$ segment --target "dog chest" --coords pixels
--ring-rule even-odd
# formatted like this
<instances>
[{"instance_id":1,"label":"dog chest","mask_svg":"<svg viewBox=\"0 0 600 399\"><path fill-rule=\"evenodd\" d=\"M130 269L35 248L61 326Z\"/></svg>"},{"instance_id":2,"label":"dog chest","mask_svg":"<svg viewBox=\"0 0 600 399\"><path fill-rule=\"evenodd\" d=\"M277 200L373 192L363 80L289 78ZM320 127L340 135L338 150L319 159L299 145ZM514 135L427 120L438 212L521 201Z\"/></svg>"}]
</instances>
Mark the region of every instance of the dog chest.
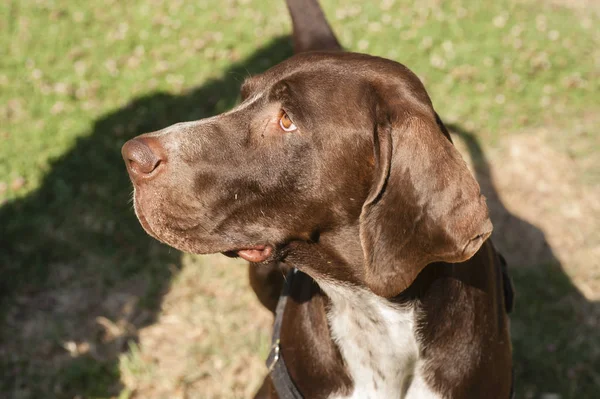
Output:
<instances>
[{"instance_id":1,"label":"dog chest","mask_svg":"<svg viewBox=\"0 0 600 399\"><path fill-rule=\"evenodd\" d=\"M323 289L331 300L328 315L332 336L339 348L354 384L353 390L350 395L334 395L330 399L405 398L440 398L427 387L422 375L422 362L419 358L419 344L415 333L416 313L414 306L398 306L366 290L354 287L343 287L326 284L322 284Z\"/></svg>"}]
</instances>

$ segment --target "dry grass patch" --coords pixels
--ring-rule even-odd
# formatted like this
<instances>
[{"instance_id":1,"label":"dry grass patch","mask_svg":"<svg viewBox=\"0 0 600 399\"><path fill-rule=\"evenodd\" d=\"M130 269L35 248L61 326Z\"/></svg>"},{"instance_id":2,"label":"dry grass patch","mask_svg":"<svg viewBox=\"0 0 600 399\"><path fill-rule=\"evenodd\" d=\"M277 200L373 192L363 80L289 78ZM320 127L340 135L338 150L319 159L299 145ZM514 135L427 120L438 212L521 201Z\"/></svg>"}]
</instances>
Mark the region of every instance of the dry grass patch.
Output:
<instances>
[{"instance_id":1,"label":"dry grass patch","mask_svg":"<svg viewBox=\"0 0 600 399\"><path fill-rule=\"evenodd\" d=\"M159 318L156 323L139 331L139 343L132 346L131 351L121 356L120 367L122 378L127 390L136 398L250 398L266 373L264 362L268 347L272 317L258 302L248 284L246 262L228 259L220 255L201 257L186 255L183 259L184 267L172 283L170 291L164 297Z\"/></svg>"},{"instance_id":2,"label":"dry grass patch","mask_svg":"<svg viewBox=\"0 0 600 399\"><path fill-rule=\"evenodd\" d=\"M540 128L524 133L506 136L495 148L489 148L486 159L477 159L482 154L475 154L475 166L471 165L488 199L495 228L493 239L510 264L514 266L534 266L545 263L558 261L587 299L596 301L600 299L600 263L596 262L600 255L600 188L589 175L600 163L598 156L573 158L566 147L558 148L556 136L562 133L550 129ZM471 158L467 143L459 138L458 144L466 159Z\"/></svg>"}]
</instances>

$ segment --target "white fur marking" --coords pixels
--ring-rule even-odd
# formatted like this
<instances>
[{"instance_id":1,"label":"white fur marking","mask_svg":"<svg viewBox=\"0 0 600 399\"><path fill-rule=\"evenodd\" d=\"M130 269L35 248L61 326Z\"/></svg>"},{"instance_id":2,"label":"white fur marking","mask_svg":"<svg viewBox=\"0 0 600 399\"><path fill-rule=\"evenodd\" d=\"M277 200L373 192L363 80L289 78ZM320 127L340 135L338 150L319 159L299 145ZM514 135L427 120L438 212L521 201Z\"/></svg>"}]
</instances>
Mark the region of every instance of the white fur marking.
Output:
<instances>
[{"instance_id":1,"label":"white fur marking","mask_svg":"<svg viewBox=\"0 0 600 399\"><path fill-rule=\"evenodd\" d=\"M419 361L419 345L415 333L415 307L403 307L395 305L365 289L321 282L319 283L331 300L328 316L333 338L339 347L354 385L354 389L350 395L333 395L329 399L386 399L390 398L415 399L440 399L441 395L435 393L426 384L422 376L423 363Z\"/></svg>"}]
</instances>

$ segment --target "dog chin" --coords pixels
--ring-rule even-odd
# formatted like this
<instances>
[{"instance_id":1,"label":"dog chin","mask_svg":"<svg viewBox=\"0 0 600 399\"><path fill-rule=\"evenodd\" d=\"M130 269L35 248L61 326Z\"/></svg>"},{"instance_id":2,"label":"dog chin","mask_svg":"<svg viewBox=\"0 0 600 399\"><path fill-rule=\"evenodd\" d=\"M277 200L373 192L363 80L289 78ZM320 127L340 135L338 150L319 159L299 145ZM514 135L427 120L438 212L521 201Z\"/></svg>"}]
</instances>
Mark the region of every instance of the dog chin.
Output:
<instances>
[{"instance_id":1,"label":"dog chin","mask_svg":"<svg viewBox=\"0 0 600 399\"><path fill-rule=\"evenodd\" d=\"M152 237L159 241L164 242L154 231L150 225L150 224L141 210L139 205L135 199L134 200L134 211L143 229Z\"/></svg>"},{"instance_id":2,"label":"dog chin","mask_svg":"<svg viewBox=\"0 0 600 399\"><path fill-rule=\"evenodd\" d=\"M151 222L143 212L138 200L134 200L134 210L140 224L147 234L158 241L181 251L193 253L211 253L209 252L200 252L196 250L193 245L190 245L189 240L177 238L174 234L168 232L155 225L153 228ZM159 230L161 234L158 233Z\"/></svg>"},{"instance_id":3,"label":"dog chin","mask_svg":"<svg viewBox=\"0 0 600 399\"><path fill-rule=\"evenodd\" d=\"M158 224L154 222L154 228L149 216L148 218L143 210L145 208L141 205L142 200L138 195L137 189L134 195L134 210L140 224L147 234L159 241L174 248L186 252L197 253L199 252L194 251L192 246L189 245L188 240L180 239Z\"/></svg>"}]
</instances>

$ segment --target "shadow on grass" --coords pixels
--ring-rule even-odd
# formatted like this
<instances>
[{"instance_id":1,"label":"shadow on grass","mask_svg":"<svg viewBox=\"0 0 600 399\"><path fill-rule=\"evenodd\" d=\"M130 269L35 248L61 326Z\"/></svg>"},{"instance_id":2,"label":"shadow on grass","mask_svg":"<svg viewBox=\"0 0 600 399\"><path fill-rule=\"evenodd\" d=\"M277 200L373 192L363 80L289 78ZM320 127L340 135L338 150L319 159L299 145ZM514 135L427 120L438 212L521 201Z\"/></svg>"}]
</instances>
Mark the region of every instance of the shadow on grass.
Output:
<instances>
[{"instance_id":1,"label":"shadow on grass","mask_svg":"<svg viewBox=\"0 0 600 399\"><path fill-rule=\"evenodd\" d=\"M515 309L511 316L512 335L517 398L538 398L543 393L559 393L562 398L594 398L600 391L600 331L596 327L600 313L600 304L588 301L572 283L550 247L543 232L537 227L511 213L504 205L495 186L487 158L476 136L457 125L448 125L449 129L458 135L466 145L474 166L476 177L487 200L494 225L493 241L507 260L516 291Z\"/></svg>"},{"instance_id":2,"label":"shadow on grass","mask_svg":"<svg viewBox=\"0 0 600 399\"><path fill-rule=\"evenodd\" d=\"M154 322L163 296L173 275L180 269L180 253L153 240L144 233L134 215L130 201L131 187L120 153L121 144L135 135L160 129L177 122L206 117L233 107L238 97L239 85L246 75L260 72L290 56L293 52L288 38L279 38L225 72L222 79L213 80L187 94L176 96L158 93L136 99L128 105L97 120L91 133L78 141L72 150L54 162L40 188L26 197L6 204L0 208L0 317L0 397L102 397L117 394L121 388L118 357L137 336L137 330Z\"/></svg>"}]
</instances>

